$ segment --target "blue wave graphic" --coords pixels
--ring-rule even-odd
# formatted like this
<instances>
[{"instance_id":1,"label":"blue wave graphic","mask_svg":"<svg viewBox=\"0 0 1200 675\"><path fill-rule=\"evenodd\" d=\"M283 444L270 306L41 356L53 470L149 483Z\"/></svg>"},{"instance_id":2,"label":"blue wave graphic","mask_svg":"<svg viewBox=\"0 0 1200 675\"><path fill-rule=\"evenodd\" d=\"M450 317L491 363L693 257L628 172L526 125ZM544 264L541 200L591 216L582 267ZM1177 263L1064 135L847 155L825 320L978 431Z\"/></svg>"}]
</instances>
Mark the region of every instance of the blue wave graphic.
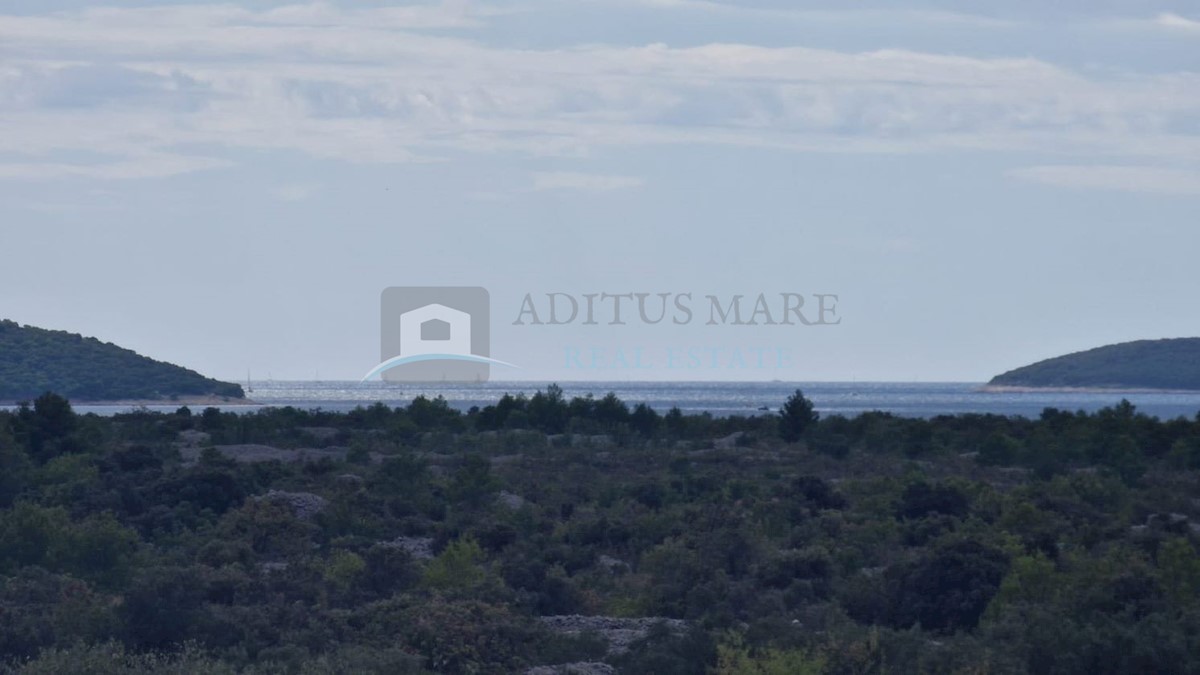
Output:
<instances>
[{"instance_id":1,"label":"blue wave graphic","mask_svg":"<svg viewBox=\"0 0 1200 675\"><path fill-rule=\"evenodd\" d=\"M445 354L435 353L393 357L381 363L362 378L362 382L366 382L392 368L409 363L443 360L463 361L516 368L520 368L514 364L482 356L470 354Z\"/></svg>"}]
</instances>

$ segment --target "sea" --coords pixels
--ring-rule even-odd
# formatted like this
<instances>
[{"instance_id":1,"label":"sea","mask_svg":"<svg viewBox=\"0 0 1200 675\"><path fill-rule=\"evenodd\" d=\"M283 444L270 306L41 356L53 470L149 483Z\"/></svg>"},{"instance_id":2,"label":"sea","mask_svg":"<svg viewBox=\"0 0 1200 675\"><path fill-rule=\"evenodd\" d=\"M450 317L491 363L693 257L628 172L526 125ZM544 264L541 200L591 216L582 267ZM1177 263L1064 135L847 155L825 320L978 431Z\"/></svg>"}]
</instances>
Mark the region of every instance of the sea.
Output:
<instances>
[{"instance_id":1,"label":"sea","mask_svg":"<svg viewBox=\"0 0 1200 675\"><path fill-rule=\"evenodd\" d=\"M558 382L566 397L593 395L598 398L612 392L631 405L643 402L662 413L676 406L686 413L709 413L716 416L769 414L776 411L793 392L800 388L823 416L836 415L852 416L866 411L882 411L902 416L919 417L973 413L1036 417L1046 408L1092 412L1127 399L1141 412L1163 419L1180 417L1195 418L1200 412L1200 392L1090 391L995 392L985 390L982 383L811 382L772 382ZM298 381L250 382L249 403L216 407L244 413L280 406L343 412L380 401L390 406L405 406L418 396L443 397L451 407L462 410L495 403L504 393L531 395L551 383L524 381L493 381L482 383L391 384L380 382ZM110 415L131 410L129 405L78 405L77 412ZM144 406L151 411L175 411L179 404Z\"/></svg>"}]
</instances>

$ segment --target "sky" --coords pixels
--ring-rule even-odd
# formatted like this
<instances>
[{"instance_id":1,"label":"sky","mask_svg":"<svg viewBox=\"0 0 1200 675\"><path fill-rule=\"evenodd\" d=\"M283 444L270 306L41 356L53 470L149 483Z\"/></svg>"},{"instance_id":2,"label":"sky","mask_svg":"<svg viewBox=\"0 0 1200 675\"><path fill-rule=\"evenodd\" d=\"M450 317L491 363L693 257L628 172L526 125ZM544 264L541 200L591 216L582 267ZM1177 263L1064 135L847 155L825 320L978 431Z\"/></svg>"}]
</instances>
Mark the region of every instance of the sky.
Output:
<instances>
[{"instance_id":1,"label":"sky","mask_svg":"<svg viewBox=\"0 0 1200 675\"><path fill-rule=\"evenodd\" d=\"M724 2L717 0L531 0L416 4L10 0L0 3L0 318L90 335L224 379L358 379L380 361L380 293L390 286L482 286L491 296L491 357L518 365L492 379L598 380L977 381L1042 358L1125 340L1200 335L1200 12L1193 2L1148 0L964 2ZM515 325L526 294L545 307L547 293L689 293L699 317L688 324ZM706 325L709 295L752 303L759 293L775 304L782 293L836 295L836 319L825 325ZM703 357L667 363L692 349Z\"/></svg>"}]
</instances>

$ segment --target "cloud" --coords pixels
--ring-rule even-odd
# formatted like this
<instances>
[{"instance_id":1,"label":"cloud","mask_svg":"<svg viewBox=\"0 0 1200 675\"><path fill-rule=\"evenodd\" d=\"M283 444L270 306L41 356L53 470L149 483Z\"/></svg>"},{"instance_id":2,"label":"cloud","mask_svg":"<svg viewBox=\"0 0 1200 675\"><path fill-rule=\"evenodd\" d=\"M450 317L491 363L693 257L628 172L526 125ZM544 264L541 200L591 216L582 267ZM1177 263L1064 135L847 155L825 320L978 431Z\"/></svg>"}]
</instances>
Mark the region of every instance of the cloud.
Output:
<instances>
[{"instance_id":1,"label":"cloud","mask_svg":"<svg viewBox=\"0 0 1200 675\"><path fill-rule=\"evenodd\" d=\"M1188 18L1178 14L1169 12L1165 12L1154 16L1129 17L1125 16L1097 18L1086 21L1084 25L1093 28L1109 31L1121 32L1150 33L1161 36L1165 33L1183 37L1194 36L1200 36L1200 21Z\"/></svg>"},{"instance_id":2,"label":"cloud","mask_svg":"<svg viewBox=\"0 0 1200 675\"><path fill-rule=\"evenodd\" d=\"M1030 167L1013 170L1008 175L1024 180L1060 187L1155 194L1195 196L1200 194L1200 171L1143 166L1081 165L1059 165Z\"/></svg>"},{"instance_id":3,"label":"cloud","mask_svg":"<svg viewBox=\"0 0 1200 675\"><path fill-rule=\"evenodd\" d=\"M1172 30L1185 32L1193 34L1200 35L1200 21L1192 20L1173 13L1165 13L1158 15L1155 21L1159 26Z\"/></svg>"},{"instance_id":4,"label":"cloud","mask_svg":"<svg viewBox=\"0 0 1200 675\"><path fill-rule=\"evenodd\" d=\"M0 15L0 40L6 51L0 78L0 155L23 158L0 169L12 175L134 176L211 168L215 157L244 150L284 151L354 163L415 162L473 153L518 153L532 156L581 157L603 148L668 144L714 144L828 153L980 152L1046 151L1075 156L1148 157L1200 161L1200 75L1193 72L1155 75L1073 70L1032 58L981 58L903 50L858 51L714 43L692 47L585 45L563 48L508 48L465 38L461 34L491 16L471 3L352 10L317 2L258 11L230 5L170 5L136 8L106 8L38 15ZM54 161L59 155L84 152L107 158L108 168Z\"/></svg>"},{"instance_id":5,"label":"cloud","mask_svg":"<svg viewBox=\"0 0 1200 675\"><path fill-rule=\"evenodd\" d=\"M316 190L315 186L295 184L297 185L286 185L278 186L270 192L276 199L286 202L296 202L308 199Z\"/></svg>"},{"instance_id":6,"label":"cloud","mask_svg":"<svg viewBox=\"0 0 1200 675\"><path fill-rule=\"evenodd\" d=\"M192 172L226 167L232 164L228 160L204 157L166 154L155 154L107 161L77 162L35 161L31 162L0 162L0 178L13 179L93 178L107 180L120 180L167 177Z\"/></svg>"},{"instance_id":7,"label":"cloud","mask_svg":"<svg viewBox=\"0 0 1200 675\"><path fill-rule=\"evenodd\" d=\"M25 64L0 73L0 109L93 109L120 105L150 107L161 110L194 110L211 94L199 83L179 73L157 73L110 64L96 64L52 66Z\"/></svg>"},{"instance_id":8,"label":"cloud","mask_svg":"<svg viewBox=\"0 0 1200 675\"><path fill-rule=\"evenodd\" d=\"M406 29L434 29L479 28L488 18L519 12L514 8L487 7L480 4L459 0L434 4L379 7L364 9L343 9L327 2L283 6L252 16L258 21L264 24L323 27L333 25L379 28Z\"/></svg>"},{"instance_id":9,"label":"cloud","mask_svg":"<svg viewBox=\"0 0 1200 675\"><path fill-rule=\"evenodd\" d=\"M606 175L570 172L547 172L534 174L534 191L557 190L579 190L597 192L602 192L640 187L646 182L642 179L637 177L616 175Z\"/></svg>"},{"instance_id":10,"label":"cloud","mask_svg":"<svg viewBox=\"0 0 1200 675\"><path fill-rule=\"evenodd\" d=\"M850 8L834 10L803 9L764 7L707 0L626 0L628 4L644 7L714 13L769 19L814 23L869 23L886 22L894 25L898 23L957 25L961 27L992 28L1006 28L1018 26L1019 22L975 14L927 9L880 8ZM608 5L612 0L604 0Z\"/></svg>"}]
</instances>

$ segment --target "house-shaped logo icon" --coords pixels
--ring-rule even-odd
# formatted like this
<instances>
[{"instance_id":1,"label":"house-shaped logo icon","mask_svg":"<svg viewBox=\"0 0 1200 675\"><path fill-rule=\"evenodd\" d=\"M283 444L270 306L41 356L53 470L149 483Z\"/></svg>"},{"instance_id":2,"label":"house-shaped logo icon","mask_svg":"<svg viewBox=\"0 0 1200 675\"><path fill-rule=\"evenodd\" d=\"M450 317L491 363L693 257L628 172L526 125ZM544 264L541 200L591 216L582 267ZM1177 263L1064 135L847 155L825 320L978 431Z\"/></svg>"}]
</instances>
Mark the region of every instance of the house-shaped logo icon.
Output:
<instances>
[{"instance_id":1,"label":"house-shaped logo icon","mask_svg":"<svg viewBox=\"0 0 1200 675\"><path fill-rule=\"evenodd\" d=\"M381 362L365 376L363 381L379 377L388 382L483 382L489 380L491 365L513 366L507 363L490 358L490 298L486 289L478 287L391 287L383 292L381 302Z\"/></svg>"},{"instance_id":2,"label":"house-shaped logo icon","mask_svg":"<svg viewBox=\"0 0 1200 675\"><path fill-rule=\"evenodd\" d=\"M400 314L400 356L409 356L435 354L471 355L471 314L451 308L441 304L434 303Z\"/></svg>"}]
</instances>

